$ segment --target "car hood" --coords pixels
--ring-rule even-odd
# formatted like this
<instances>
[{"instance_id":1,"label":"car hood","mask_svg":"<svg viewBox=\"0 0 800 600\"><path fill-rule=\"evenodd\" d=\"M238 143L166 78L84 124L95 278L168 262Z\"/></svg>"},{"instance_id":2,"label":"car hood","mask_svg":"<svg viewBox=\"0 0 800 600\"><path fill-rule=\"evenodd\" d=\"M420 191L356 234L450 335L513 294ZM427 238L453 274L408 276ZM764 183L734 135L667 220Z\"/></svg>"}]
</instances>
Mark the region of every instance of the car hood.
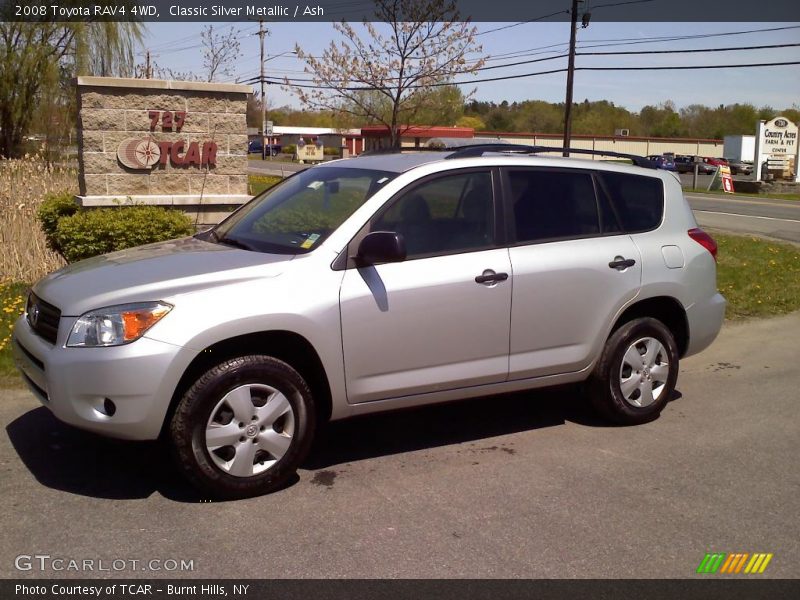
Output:
<instances>
[{"instance_id":1,"label":"car hood","mask_svg":"<svg viewBox=\"0 0 800 600\"><path fill-rule=\"evenodd\" d=\"M32 288L36 295L59 308L63 316L78 316L90 310L123 303L160 300L168 297L201 289L279 275L285 266L295 256L254 252L192 238L184 238L129 249L95 257L69 265L43 278Z\"/></svg>"}]
</instances>

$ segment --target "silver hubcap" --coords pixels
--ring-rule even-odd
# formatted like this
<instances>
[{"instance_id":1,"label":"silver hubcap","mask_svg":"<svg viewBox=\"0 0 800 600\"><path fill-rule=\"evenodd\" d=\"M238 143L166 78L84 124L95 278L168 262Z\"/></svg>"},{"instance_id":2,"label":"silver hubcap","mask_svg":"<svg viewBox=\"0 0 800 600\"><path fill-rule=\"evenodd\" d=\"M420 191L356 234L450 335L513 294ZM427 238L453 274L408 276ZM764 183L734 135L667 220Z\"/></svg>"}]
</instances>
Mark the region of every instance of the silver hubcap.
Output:
<instances>
[{"instance_id":1,"label":"silver hubcap","mask_svg":"<svg viewBox=\"0 0 800 600\"><path fill-rule=\"evenodd\" d=\"M225 395L218 403L212 412L206 427L205 441L210 457L219 468L233 476L248 477L262 473L270 468L283 457L290 445L295 431L295 420L293 411L287 398L277 389L261 384L248 384L236 388Z\"/></svg>"},{"instance_id":2,"label":"silver hubcap","mask_svg":"<svg viewBox=\"0 0 800 600\"><path fill-rule=\"evenodd\" d=\"M669 373L666 348L656 339L649 336L638 340L629 346L623 357L620 372L620 386L623 397L630 405L641 408L649 406L658 400L664 389Z\"/></svg>"}]
</instances>

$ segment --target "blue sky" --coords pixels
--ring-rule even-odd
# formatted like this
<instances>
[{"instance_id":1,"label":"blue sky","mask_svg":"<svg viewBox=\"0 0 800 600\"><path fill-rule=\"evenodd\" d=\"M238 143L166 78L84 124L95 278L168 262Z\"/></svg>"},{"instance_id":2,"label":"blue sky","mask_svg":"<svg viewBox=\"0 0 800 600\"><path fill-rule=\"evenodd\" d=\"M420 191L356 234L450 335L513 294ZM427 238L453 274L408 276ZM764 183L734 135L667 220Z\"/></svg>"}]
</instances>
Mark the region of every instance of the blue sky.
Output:
<instances>
[{"instance_id":1,"label":"blue sky","mask_svg":"<svg viewBox=\"0 0 800 600\"><path fill-rule=\"evenodd\" d=\"M800 105L800 65L780 67L683 71L576 72L574 100L608 100L632 110L671 100L679 107L696 103L710 105L748 103L780 109ZM569 23L528 23L479 36L485 54L495 58L486 64L493 65L549 56L541 52L564 53L569 37ZM610 44L609 40L709 34L800 25L796 23L624 23L598 22L578 31L578 45ZM769 62L800 60L800 47L763 50L675 55L577 57L576 66L686 65ZM202 53L198 46L204 23L149 23L144 46L150 47L155 62L178 71L202 69ZM533 99L560 103L564 100L566 73L464 86L464 91L476 90L474 99L499 102ZM656 50L800 43L800 28L768 32L653 43L599 47L595 50ZM309 53L317 55L338 36L330 23L272 23L266 44L268 57L291 51L297 42ZM237 76L244 78L257 76L259 67L258 24L248 23L214 23L216 29L239 29L243 55L237 64ZM266 74L272 77L303 77L303 62L293 56L283 56L265 62ZM482 72L477 77L506 75L566 67L566 59L561 59ZM267 95L271 106L300 106L297 100L278 86L268 86ZM504 54L537 48L538 55L502 59ZM509 25L505 23L475 23L480 33ZM564 44L554 48L540 49L554 44Z\"/></svg>"}]
</instances>

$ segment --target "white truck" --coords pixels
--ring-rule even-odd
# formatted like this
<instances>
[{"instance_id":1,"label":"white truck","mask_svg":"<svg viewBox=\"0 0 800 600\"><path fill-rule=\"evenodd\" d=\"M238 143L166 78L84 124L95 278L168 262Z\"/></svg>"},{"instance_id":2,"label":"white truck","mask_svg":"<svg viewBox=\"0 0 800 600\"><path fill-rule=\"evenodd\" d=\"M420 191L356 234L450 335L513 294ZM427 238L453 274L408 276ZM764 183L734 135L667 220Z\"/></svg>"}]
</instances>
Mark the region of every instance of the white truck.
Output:
<instances>
[{"instance_id":1,"label":"white truck","mask_svg":"<svg viewBox=\"0 0 800 600\"><path fill-rule=\"evenodd\" d=\"M755 135L729 135L724 137L723 150L723 156L727 159L734 159L738 161L753 162L755 153Z\"/></svg>"}]
</instances>

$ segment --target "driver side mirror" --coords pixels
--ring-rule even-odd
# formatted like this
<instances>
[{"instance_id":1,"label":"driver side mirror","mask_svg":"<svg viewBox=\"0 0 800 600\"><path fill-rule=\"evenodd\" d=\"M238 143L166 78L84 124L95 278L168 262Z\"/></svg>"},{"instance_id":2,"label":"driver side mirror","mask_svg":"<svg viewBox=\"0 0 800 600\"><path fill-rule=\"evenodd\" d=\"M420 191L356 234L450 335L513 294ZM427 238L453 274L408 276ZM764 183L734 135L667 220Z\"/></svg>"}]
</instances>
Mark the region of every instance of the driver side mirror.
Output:
<instances>
[{"instance_id":1,"label":"driver side mirror","mask_svg":"<svg viewBox=\"0 0 800 600\"><path fill-rule=\"evenodd\" d=\"M357 252L356 259L359 263L366 264L401 262L405 260L407 255L405 241L403 235L399 233L386 231L377 231L369 234L361 241Z\"/></svg>"}]
</instances>

